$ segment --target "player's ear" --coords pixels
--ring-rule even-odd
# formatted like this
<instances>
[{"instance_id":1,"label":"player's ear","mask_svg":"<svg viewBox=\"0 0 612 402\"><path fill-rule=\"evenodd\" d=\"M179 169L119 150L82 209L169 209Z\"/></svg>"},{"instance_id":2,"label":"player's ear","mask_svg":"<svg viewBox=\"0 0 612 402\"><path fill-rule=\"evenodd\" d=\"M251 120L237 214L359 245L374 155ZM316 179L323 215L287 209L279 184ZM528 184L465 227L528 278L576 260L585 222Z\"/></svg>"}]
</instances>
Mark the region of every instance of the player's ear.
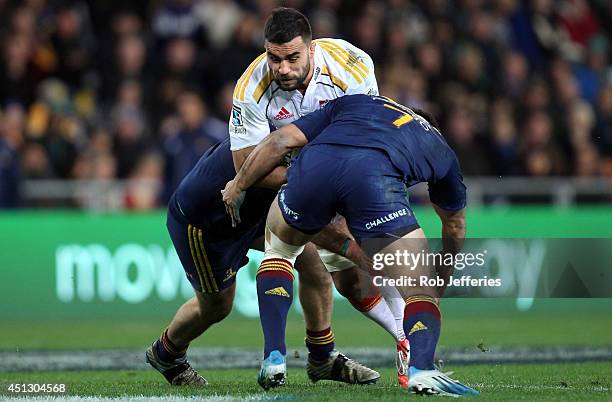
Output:
<instances>
[{"instance_id":1,"label":"player's ear","mask_svg":"<svg viewBox=\"0 0 612 402\"><path fill-rule=\"evenodd\" d=\"M309 46L309 51L312 57L314 54L315 48L315 44L314 40L311 40Z\"/></svg>"}]
</instances>

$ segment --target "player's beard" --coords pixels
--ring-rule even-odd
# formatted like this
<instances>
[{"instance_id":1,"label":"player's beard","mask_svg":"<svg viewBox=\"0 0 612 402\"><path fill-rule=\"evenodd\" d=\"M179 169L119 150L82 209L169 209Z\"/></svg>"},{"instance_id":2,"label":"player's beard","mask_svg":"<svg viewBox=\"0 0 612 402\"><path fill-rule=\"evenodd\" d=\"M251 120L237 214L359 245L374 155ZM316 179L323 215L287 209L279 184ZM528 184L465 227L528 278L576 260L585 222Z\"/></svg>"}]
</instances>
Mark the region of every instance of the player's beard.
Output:
<instances>
[{"instance_id":1,"label":"player's beard","mask_svg":"<svg viewBox=\"0 0 612 402\"><path fill-rule=\"evenodd\" d=\"M281 89L285 91L291 91L302 88L310 72L310 55L307 55L308 59L307 58L307 63L305 67L300 76L296 78L296 83L288 86L282 83L278 77L275 80Z\"/></svg>"}]
</instances>

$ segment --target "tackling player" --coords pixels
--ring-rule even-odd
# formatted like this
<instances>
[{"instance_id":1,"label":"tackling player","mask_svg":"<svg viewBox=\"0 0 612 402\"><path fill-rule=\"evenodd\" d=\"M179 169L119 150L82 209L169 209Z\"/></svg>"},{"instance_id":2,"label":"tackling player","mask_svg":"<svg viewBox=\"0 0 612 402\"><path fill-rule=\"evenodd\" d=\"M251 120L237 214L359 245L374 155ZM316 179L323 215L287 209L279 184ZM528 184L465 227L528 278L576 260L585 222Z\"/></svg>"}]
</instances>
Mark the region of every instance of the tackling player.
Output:
<instances>
[{"instance_id":1,"label":"tackling player","mask_svg":"<svg viewBox=\"0 0 612 402\"><path fill-rule=\"evenodd\" d=\"M372 60L366 53L343 40L331 39L313 40L310 25L306 17L294 9L279 8L272 13L265 25L265 52L252 63L238 81L233 94L233 105L229 126L234 161L237 171L257 144L269 135L270 131L287 125L302 116L320 109L330 100L349 94L377 94L378 90ZM334 337L331 327L332 296L328 274L322 269L319 258L302 256L294 266L300 273L300 298L306 317L306 345L309 351L308 374L312 380L334 379L334 366L354 364L334 350ZM285 336L286 319L293 295L293 267L271 262L260 267L256 279L261 322L264 335L264 358L258 381L265 389L284 384L286 372L285 357L286 353ZM350 261L326 250L319 250L321 259L332 277L338 291L350 301L353 306L387 330L396 339L398 354L398 382L406 387L406 363L409 348L401 325L404 303L400 296L383 299L378 291L372 295L361 294L358 284L358 272ZM352 382L369 382L375 378L368 375ZM261 183L266 184L271 178L262 178Z\"/></svg>"},{"instance_id":2,"label":"tackling player","mask_svg":"<svg viewBox=\"0 0 612 402\"><path fill-rule=\"evenodd\" d=\"M270 209L266 226L266 249L262 266L271 260L290 267L307 242L339 213L345 217L350 230L362 245L380 245L372 251L391 255L404 250L415 253L428 250L426 239L409 206L407 187L420 182L428 182L430 199L442 222L442 236L445 252L457 253L465 237L465 211L466 193L456 156L436 127L414 111L387 98L376 96L354 95L331 101L324 109L313 113L276 132L261 143L250 155L233 181L229 182L222 195L234 222L240 222L239 209L243 192L280 162L285 153L308 144L294 161L288 172L287 180ZM437 287L419 285L418 280L415 286L396 286L406 302L403 325L411 346L408 388L417 393L455 396L479 394L476 390L459 383L434 368L434 355L440 332L441 317L438 305L439 292ZM385 265L385 274L392 279L434 277L436 268L423 261L412 270L398 265Z\"/></svg>"},{"instance_id":3,"label":"tackling player","mask_svg":"<svg viewBox=\"0 0 612 402\"><path fill-rule=\"evenodd\" d=\"M193 369L187 360L186 352L190 342L202 334L212 325L224 319L231 312L235 291L235 276L238 270L248 262L247 253L250 248L263 250L263 237L266 215L277 191L263 188L251 188L246 194L243 210L243 221L234 227L225 210L220 193L226 183L236 175L228 138L208 150L183 180L169 202L167 218L167 228L183 267L196 295L181 306L166 330L146 351L146 361L163 374L169 383L175 385L206 385L207 381ZM377 373L351 361L348 365L337 364L337 368L343 371L337 378L348 382L352 379L363 381L379 376ZM346 236L335 231L329 231L323 244L340 253ZM351 242L351 246L343 254L359 263L361 249ZM285 180L286 167L278 167L270 177L277 177L280 181L275 187ZM302 255L308 258L317 258L317 251L313 245L309 245Z\"/></svg>"}]
</instances>

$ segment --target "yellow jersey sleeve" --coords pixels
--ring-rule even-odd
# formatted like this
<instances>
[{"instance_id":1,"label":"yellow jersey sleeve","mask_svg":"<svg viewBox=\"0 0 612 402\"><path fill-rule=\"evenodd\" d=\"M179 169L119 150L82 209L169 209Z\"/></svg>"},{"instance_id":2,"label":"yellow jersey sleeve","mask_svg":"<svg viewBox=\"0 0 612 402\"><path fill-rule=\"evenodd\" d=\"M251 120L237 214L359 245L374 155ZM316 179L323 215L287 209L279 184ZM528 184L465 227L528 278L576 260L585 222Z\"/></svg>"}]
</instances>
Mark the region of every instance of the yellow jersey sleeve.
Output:
<instances>
[{"instance_id":1,"label":"yellow jersey sleeve","mask_svg":"<svg viewBox=\"0 0 612 402\"><path fill-rule=\"evenodd\" d=\"M344 85L343 91L347 94L362 94L377 95L379 92L374 70L374 64L370 56L365 52L346 41L339 39L334 39L324 38L316 40L317 46L321 47L330 70L328 73L339 83Z\"/></svg>"},{"instance_id":2,"label":"yellow jersey sleeve","mask_svg":"<svg viewBox=\"0 0 612 402\"><path fill-rule=\"evenodd\" d=\"M269 124L266 116L265 107L265 102L261 102L263 95L272 81L272 76L268 69L264 53L254 60L245 71L236 84L233 94L233 104L231 114L229 121L229 130L231 146L232 151L238 150L256 145L264 139L270 132Z\"/></svg>"}]
</instances>

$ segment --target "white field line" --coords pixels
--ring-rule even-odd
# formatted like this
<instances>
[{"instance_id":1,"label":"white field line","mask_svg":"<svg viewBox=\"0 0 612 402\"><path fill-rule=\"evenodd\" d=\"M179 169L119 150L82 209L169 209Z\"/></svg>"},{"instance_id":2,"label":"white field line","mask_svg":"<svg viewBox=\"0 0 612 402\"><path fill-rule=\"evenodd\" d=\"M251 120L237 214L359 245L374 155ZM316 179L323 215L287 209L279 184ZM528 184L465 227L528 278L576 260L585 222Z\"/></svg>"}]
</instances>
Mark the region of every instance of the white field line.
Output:
<instances>
[{"instance_id":1,"label":"white field line","mask_svg":"<svg viewBox=\"0 0 612 402\"><path fill-rule=\"evenodd\" d=\"M477 383L471 383L469 384L479 390L486 389L491 389L493 390L501 388L505 389L524 390L532 391L545 390L568 391L574 392L586 390L590 391L606 393L611 392L611 388L601 386L579 387L574 387L570 385L565 386L561 385L533 385L511 384L499 384Z\"/></svg>"},{"instance_id":2,"label":"white field line","mask_svg":"<svg viewBox=\"0 0 612 402\"><path fill-rule=\"evenodd\" d=\"M28 402L32 401L39 402L127 402L192 402L196 401L209 402L223 402L246 401L259 401L267 399L265 394L249 394L238 396L216 395L202 396L204 395L192 396L174 396L170 395L166 396L126 396L112 397L90 396L65 396L61 395L55 396L32 396L8 397L5 401L16 402Z\"/></svg>"}]
</instances>

